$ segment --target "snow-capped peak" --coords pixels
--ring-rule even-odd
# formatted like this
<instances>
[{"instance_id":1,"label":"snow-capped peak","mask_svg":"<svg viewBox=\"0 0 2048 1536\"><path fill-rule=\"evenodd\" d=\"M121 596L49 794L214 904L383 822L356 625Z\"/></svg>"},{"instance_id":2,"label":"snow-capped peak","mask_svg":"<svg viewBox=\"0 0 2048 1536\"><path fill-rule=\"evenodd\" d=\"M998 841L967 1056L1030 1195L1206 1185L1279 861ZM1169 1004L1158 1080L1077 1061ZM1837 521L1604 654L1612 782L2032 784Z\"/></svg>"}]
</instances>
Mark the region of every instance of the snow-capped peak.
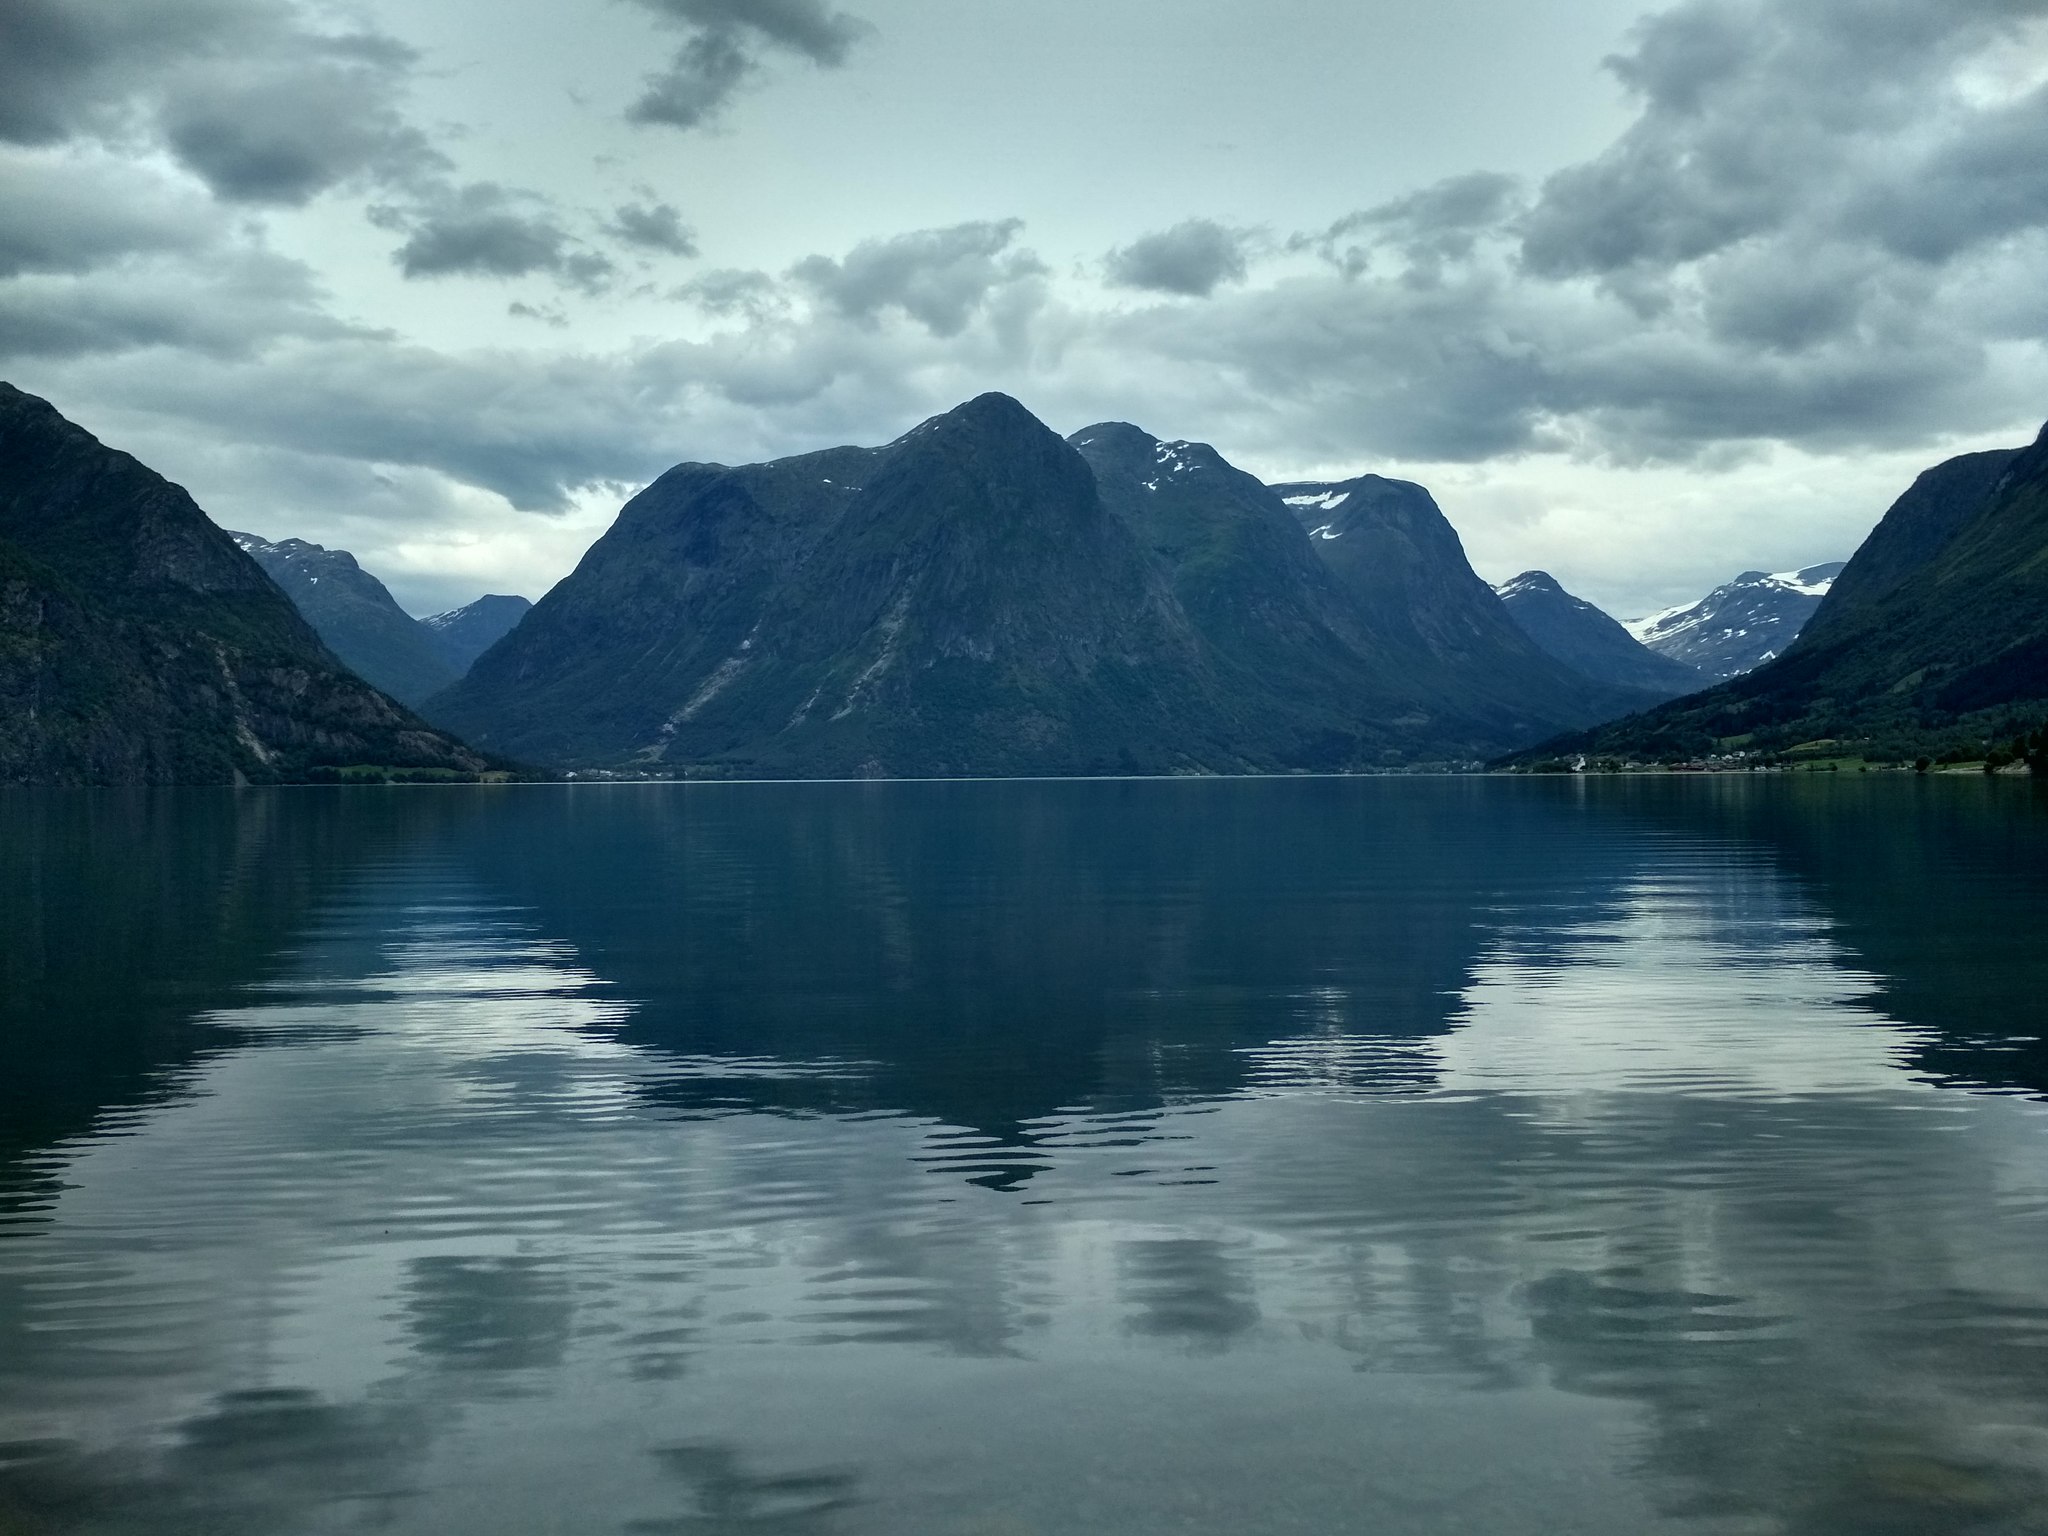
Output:
<instances>
[{"instance_id":1,"label":"snow-capped peak","mask_svg":"<svg viewBox=\"0 0 2048 1536\"><path fill-rule=\"evenodd\" d=\"M1652 650L1694 666L1717 680L1748 671L1780 656L1816 610L1844 567L1840 562L1781 572L1746 571L1697 602L1682 604L1624 623L1624 629Z\"/></svg>"},{"instance_id":2,"label":"snow-capped peak","mask_svg":"<svg viewBox=\"0 0 2048 1536\"><path fill-rule=\"evenodd\" d=\"M1496 593L1504 599L1513 597L1529 591L1549 591L1557 587L1556 580L1544 572L1531 570L1495 586Z\"/></svg>"},{"instance_id":3,"label":"snow-capped peak","mask_svg":"<svg viewBox=\"0 0 2048 1536\"><path fill-rule=\"evenodd\" d=\"M1768 581L1805 596L1822 597L1829 592L1841 568L1839 565L1823 565L1790 572L1772 573L1766 577Z\"/></svg>"},{"instance_id":4,"label":"snow-capped peak","mask_svg":"<svg viewBox=\"0 0 2048 1536\"><path fill-rule=\"evenodd\" d=\"M1313 507L1326 511L1335 511L1348 501L1351 493L1346 490L1290 496L1283 498L1286 504L1293 507Z\"/></svg>"},{"instance_id":5,"label":"snow-capped peak","mask_svg":"<svg viewBox=\"0 0 2048 1536\"><path fill-rule=\"evenodd\" d=\"M1696 603L1686 603L1676 605L1641 618L1620 621L1625 629L1640 642L1647 644L1652 637L1658 635L1674 620L1693 612L1702 605Z\"/></svg>"}]
</instances>

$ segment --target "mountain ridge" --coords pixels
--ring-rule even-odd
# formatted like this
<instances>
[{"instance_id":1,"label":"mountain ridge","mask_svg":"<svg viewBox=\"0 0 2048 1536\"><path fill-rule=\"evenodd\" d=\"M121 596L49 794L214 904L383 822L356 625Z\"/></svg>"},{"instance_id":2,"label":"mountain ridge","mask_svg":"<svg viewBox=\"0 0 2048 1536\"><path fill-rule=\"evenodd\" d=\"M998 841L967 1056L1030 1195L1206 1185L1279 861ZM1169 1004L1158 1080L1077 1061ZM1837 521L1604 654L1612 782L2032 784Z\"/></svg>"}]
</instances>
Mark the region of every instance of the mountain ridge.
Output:
<instances>
[{"instance_id":1,"label":"mountain ridge","mask_svg":"<svg viewBox=\"0 0 2048 1536\"><path fill-rule=\"evenodd\" d=\"M201 511L182 488L63 417L49 402L0 382L0 782L51 784L142 784L275 782L306 778L312 771L356 766L473 775L492 765L349 673L264 571Z\"/></svg>"},{"instance_id":2,"label":"mountain ridge","mask_svg":"<svg viewBox=\"0 0 2048 1536\"><path fill-rule=\"evenodd\" d=\"M533 605L522 595L486 594L468 604L417 620L458 677L466 673L481 655L516 627Z\"/></svg>"},{"instance_id":3,"label":"mountain ridge","mask_svg":"<svg viewBox=\"0 0 2048 1536\"><path fill-rule=\"evenodd\" d=\"M1710 684L1741 675L1784 654L1818 610L1845 563L1828 562L1794 571L1781 572L1745 571L1696 602L1678 605L1637 620L1622 621L1626 632L1654 653L1695 668Z\"/></svg>"},{"instance_id":4,"label":"mountain ridge","mask_svg":"<svg viewBox=\"0 0 2048 1536\"><path fill-rule=\"evenodd\" d=\"M1698 669L1649 649L1618 621L1594 605L1570 593L1548 571L1526 571L1495 588L1513 619L1548 654L1590 677L1671 697L1701 690L1711 681Z\"/></svg>"},{"instance_id":5,"label":"mountain ridge","mask_svg":"<svg viewBox=\"0 0 2048 1536\"><path fill-rule=\"evenodd\" d=\"M1499 613L1487 662L1528 674L1519 689L1424 635L1373 618L1269 489L1201 445L1167 445L1126 424L1104 423L1064 441L1009 396L987 394L927 421L881 448L840 448L752 466L678 464L634 498L576 568L464 679L428 703L429 714L487 745L543 761L724 774L808 776L1257 771L1357 768L1484 757L1491 746L1648 702L1579 679L1538 651ZM1421 686L1399 672L1411 660L1425 673ZM1430 684L1461 679L1466 698ZM1499 601L1464 567L1486 605Z\"/></svg>"},{"instance_id":6,"label":"mountain ridge","mask_svg":"<svg viewBox=\"0 0 2048 1536\"><path fill-rule=\"evenodd\" d=\"M2048 427L2030 448L1953 459L1917 477L1850 561L1814 618L1784 655L1755 671L1637 718L1544 744L1522 760L1560 754L1669 761L1727 752L1856 755L1883 762L1954 752L1976 756L2048 718Z\"/></svg>"},{"instance_id":7,"label":"mountain ridge","mask_svg":"<svg viewBox=\"0 0 2048 1536\"><path fill-rule=\"evenodd\" d=\"M229 536L270 575L334 653L364 680L410 707L452 683L460 674L418 621L401 609L380 580L362 568L352 553L295 538L273 541L230 529Z\"/></svg>"}]
</instances>

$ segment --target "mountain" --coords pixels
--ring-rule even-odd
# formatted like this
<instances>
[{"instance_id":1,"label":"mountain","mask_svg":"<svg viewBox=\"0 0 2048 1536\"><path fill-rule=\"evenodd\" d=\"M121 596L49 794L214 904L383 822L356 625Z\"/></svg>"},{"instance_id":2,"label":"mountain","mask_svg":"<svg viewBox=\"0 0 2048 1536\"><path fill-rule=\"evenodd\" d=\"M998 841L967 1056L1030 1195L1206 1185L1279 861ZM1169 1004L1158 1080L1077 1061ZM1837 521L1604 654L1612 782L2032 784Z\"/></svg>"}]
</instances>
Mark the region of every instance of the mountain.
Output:
<instances>
[{"instance_id":1,"label":"mountain","mask_svg":"<svg viewBox=\"0 0 2048 1536\"><path fill-rule=\"evenodd\" d=\"M1783 654L1818 608L1845 566L1838 562L1786 573L1745 572L1695 604L1683 605L1624 624L1628 632L1653 652L1693 667L1710 681L1722 681L1749 671Z\"/></svg>"},{"instance_id":2,"label":"mountain","mask_svg":"<svg viewBox=\"0 0 2048 1536\"><path fill-rule=\"evenodd\" d=\"M1483 711L1501 730L1518 731L1538 717L1610 718L1646 707L1666 695L1589 679L1544 652L1515 622L1497 592L1472 570L1455 530L1424 486L1365 474L1342 482L1288 482L1270 487L1306 533L1311 550L1394 656L1407 677L1430 698L1459 701L1465 709Z\"/></svg>"},{"instance_id":3,"label":"mountain","mask_svg":"<svg viewBox=\"0 0 2048 1536\"><path fill-rule=\"evenodd\" d=\"M2029 450L1957 458L1928 472L1896 503L1846 568L1811 623L1785 655L1756 671L1638 718L1547 745L1542 751L1665 761L1735 750L1768 753L1804 748L1808 753L1896 761L1946 752L1972 756L2048 719L2048 429Z\"/></svg>"},{"instance_id":4,"label":"mountain","mask_svg":"<svg viewBox=\"0 0 2048 1536\"><path fill-rule=\"evenodd\" d=\"M1923 472L1893 506L1836 579L1826 600L1804 630L1813 640L1821 638L1896 591L1942 553L1969 520L1982 511L1994 490L2023 450L2015 449L1966 454Z\"/></svg>"},{"instance_id":5,"label":"mountain","mask_svg":"<svg viewBox=\"0 0 2048 1536\"><path fill-rule=\"evenodd\" d=\"M1267 489L1205 449L1165 444L1113 423L1063 441L1007 396L986 394L878 449L842 448L754 466L681 464L633 499L578 567L459 683L430 702L432 716L492 747L543 762L766 776L1021 774L1332 769L1479 756L1488 743L1535 739L1565 720L1592 720L1634 703L1570 678L1500 619L1545 685L1530 700L1488 677L1461 695L1435 688L1447 669L1411 644L1391 644Z\"/></svg>"},{"instance_id":6,"label":"mountain","mask_svg":"<svg viewBox=\"0 0 2048 1536\"><path fill-rule=\"evenodd\" d=\"M1496 588L1515 623L1548 654L1585 675L1612 684L1643 689L1670 697L1698 691L1710 683L1695 667L1649 650L1616 620L1592 604L1570 594L1546 571L1529 571Z\"/></svg>"},{"instance_id":7,"label":"mountain","mask_svg":"<svg viewBox=\"0 0 2048 1536\"><path fill-rule=\"evenodd\" d=\"M533 605L523 596L489 594L461 608L435 614L418 622L426 629L456 676L464 675L482 654L516 626Z\"/></svg>"},{"instance_id":8,"label":"mountain","mask_svg":"<svg viewBox=\"0 0 2048 1536\"><path fill-rule=\"evenodd\" d=\"M334 653L370 684L406 704L415 705L456 680L463 669L450 662L421 622L402 610L379 580L361 569L353 554L294 539L273 543L243 532L228 535L269 574Z\"/></svg>"},{"instance_id":9,"label":"mountain","mask_svg":"<svg viewBox=\"0 0 2048 1536\"><path fill-rule=\"evenodd\" d=\"M346 670L267 575L178 488L128 455L108 448L38 398L0 383L0 784L212 784L289 781L326 769L368 767L474 774L489 766L484 758L435 730Z\"/></svg>"}]
</instances>

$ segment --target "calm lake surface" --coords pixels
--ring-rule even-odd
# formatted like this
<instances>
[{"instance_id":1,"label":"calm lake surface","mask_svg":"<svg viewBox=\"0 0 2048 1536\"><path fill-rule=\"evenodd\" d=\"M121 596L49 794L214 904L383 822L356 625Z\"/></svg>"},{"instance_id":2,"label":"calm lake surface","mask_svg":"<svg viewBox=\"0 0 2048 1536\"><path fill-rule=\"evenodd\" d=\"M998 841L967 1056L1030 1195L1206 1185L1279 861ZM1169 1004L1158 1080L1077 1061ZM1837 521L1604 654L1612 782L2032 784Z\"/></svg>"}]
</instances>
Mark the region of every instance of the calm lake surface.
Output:
<instances>
[{"instance_id":1,"label":"calm lake surface","mask_svg":"<svg viewBox=\"0 0 2048 1536\"><path fill-rule=\"evenodd\" d=\"M2048 795L2022 779L1216 781L0 794L0 1533L776 1533L780 1536L1258 1536L1262 1533L2048 1533Z\"/></svg>"}]
</instances>

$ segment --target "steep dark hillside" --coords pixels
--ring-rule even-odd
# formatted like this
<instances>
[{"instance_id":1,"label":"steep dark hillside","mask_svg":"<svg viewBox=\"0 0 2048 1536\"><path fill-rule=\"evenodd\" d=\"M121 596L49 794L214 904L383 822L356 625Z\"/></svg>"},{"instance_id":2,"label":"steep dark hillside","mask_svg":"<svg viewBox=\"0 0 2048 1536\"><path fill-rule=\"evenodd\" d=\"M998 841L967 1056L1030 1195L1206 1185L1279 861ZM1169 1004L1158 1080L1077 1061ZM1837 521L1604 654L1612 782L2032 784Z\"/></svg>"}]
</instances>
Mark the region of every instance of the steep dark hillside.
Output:
<instances>
[{"instance_id":1,"label":"steep dark hillside","mask_svg":"<svg viewBox=\"0 0 2048 1536\"><path fill-rule=\"evenodd\" d=\"M1962 497L1987 465L1945 466L1902 498L1864 546L1873 555L1869 573L1861 550L1842 575L1840 610L1833 594L1787 655L1753 673L1635 720L1550 745L1544 749L1665 760L1727 750L1775 751L1821 743L1833 751L1891 760L1950 749L1967 753L2048 717L2048 430L2038 443L2011 457L1974 513L1959 515L1949 490Z\"/></svg>"},{"instance_id":2,"label":"steep dark hillside","mask_svg":"<svg viewBox=\"0 0 2048 1536\"><path fill-rule=\"evenodd\" d=\"M630 502L613 528L510 636L433 706L436 717L543 760L703 766L722 772L801 774L1110 771L1141 746L1154 760L1214 743L1153 739L1173 726L1172 711L1147 682L1201 692L1199 649L1123 525L1103 511L1086 463L1012 401L987 395L879 450L843 449L747 468L685 464Z\"/></svg>"},{"instance_id":3,"label":"steep dark hillside","mask_svg":"<svg viewBox=\"0 0 2048 1536\"><path fill-rule=\"evenodd\" d=\"M576 570L459 683L431 703L433 717L498 750L553 763L768 775L1166 772L1355 767L1484 755L1488 744L1534 739L1560 722L1600 718L1589 692L1500 621L1543 682L1534 699L1507 698L1514 684L1447 691L1421 646L1379 636L1266 490L1210 453L1187 449L1183 476L1145 487L1161 445L1130 428L1107 429L1077 452L1005 396L983 396L878 450L841 449L758 466L680 465L636 497Z\"/></svg>"},{"instance_id":4,"label":"steep dark hillside","mask_svg":"<svg viewBox=\"0 0 2048 1536\"><path fill-rule=\"evenodd\" d=\"M462 607L419 620L456 677L465 674L482 654L516 627L533 605L523 596L490 594Z\"/></svg>"},{"instance_id":5,"label":"steep dark hillside","mask_svg":"<svg viewBox=\"0 0 2048 1536\"><path fill-rule=\"evenodd\" d=\"M1541 656L1507 615L1494 591L1471 569L1459 538L1428 491L1420 485L1366 474L1344 482L1279 484L1272 487L1309 535L1312 547L1346 590L1391 633L1402 633L1424 652L1453 663L1496 658L1500 653Z\"/></svg>"},{"instance_id":6,"label":"steep dark hillside","mask_svg":"<svg viewBox=\"0 0 2048 1536\"><path fill-rule=\"evenodd\" d=\"M349 667L380 690L412 706L456 680L462 670L450 664L421 622L403 611L378 579L361 569L353 554L292 538L274 543L248 534L231 532L229 536L269 574L329 647Z\"/></svg>"},{"instance_id":7,"label":"steep dark hillside","mask_svg":"<svg viewBox=\"0 0 2048 1536\"><path fill-rule=\"evenodd\" d=\"M61 784L212 783L293 780L316 768L358 765L475 773L485 760L422 722L343 668L268 576L184 492L127 455L108 448L37 398L0 383L0 782Z\"/></svg>"},{"instance_id":8,"label":"steep dark hillside","mask_svg":"<svg viewBox=\"0 0 2048 1536\"><path fill-rule=\"evenodd\" d=\"M1434 698L1532 727L1542 718L1594 721L1614 718L1659 702L1658 693L1594 680L1547 655L1513 620L1498 594L1473 571L1455 530L1424 486L1366 474L1343 482L1289 483L1271 487L1307 534L1311 546L1381 644L1403 659L1404 670Z\"/></svg>"},{"instance_id":9,"label":"steep dark hillside","mask_svg":"<svg viewBox=\"0 0 2048 1536\"><path fill-rule=\"evenodd\" d=\"M1620 623L1594 605L1567 592L1547 571L1525 572L1497 589L1514 622L1546 653L1588 677L1613 685L1637 688L1668 697L1699 691L1710 683L1698 670L1652 651L1633 637Z\"/></svg>"},{"instance_id":10,"label":"steep dark hillside","mask_svg":"<svg viewBox=\"0 0 2048 1536\"><path fill-rule=\"evenodd\" d=\"M1127 423L1103 423L1084 429L1069 439L1092 470L1103 504L1131 528L1202 641L1215 671L1252 695L1291 691L1329 707L1332 727L1362 717L1389 718L1416 709L1425 692L1397 674L1396 658L1371 635L1355 605L1316 557L1300 528L1267 486L1231 465L1207 444L1162 441Z\"/></svg>"},{"instance_id":11,"label":"steep dark hillside","mask_svg":"<svg viewBox=\"0 0 2048 1536\"><path fill-rule=\"evenodd\" d=\"M1835 580L1827 598L1806 629L1816 642L1854 622L1855 615L1899 589L1945 549L1964 525L1982 511L1994 489L2023 450L2010 449L1962 455L1924 472L1894 505Z\"/></svg>"}]
</instances>

